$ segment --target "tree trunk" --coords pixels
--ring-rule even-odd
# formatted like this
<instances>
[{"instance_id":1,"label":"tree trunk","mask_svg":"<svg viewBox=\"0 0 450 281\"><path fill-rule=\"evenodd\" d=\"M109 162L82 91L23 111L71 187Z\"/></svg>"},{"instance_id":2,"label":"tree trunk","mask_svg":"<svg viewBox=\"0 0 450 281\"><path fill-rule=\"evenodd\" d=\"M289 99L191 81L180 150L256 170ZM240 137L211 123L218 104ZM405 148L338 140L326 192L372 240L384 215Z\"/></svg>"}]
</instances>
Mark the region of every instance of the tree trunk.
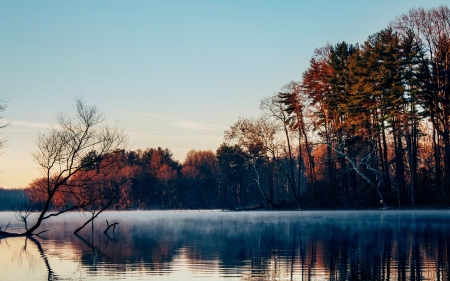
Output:
<instances>
[{"instance_id":1,"label":"tree trunk","mask_svg":"<svg viewBox=\"0 0 450 281\"><path fill-rule=\"evenodd\" d=\"M383 148L383 160L384 172L383 177L387 189L390 190L392 185L391 184L389 169L388 151L386 139L386 135L385 130L384 123L382 123L381 133Z\"/></svg>"},{"instance_id":2,"label":"tree trunk","mask_svg":"<svg viewBox=\"0 0 450 281\"><path fill-rule=\"evenodd\" d=\"M397 129L395 124L392 128L393 132L394 139L395 153L395 162L396 166L395 175L396 173L397 186L398 190L403 191L404 191L406 185L405 174L404 175L405 170L403 160L403 149L401 137L398 127Z\"/></svg>"},{"instance_id":3,"label":"tree trunk","mask_svg":"<svg viewBox=\"0 0 450 281\"><path fill-rule=\"evenodd\" d=\"M54 193L50 192L50 193L45 204L43 209L40 214L36 222L31 228L26 230L26 234L29 235L33 234L33 233L41 224L44 219L44 216L48 210L50 205L51 200L52 200Z\"/></svg>"},{"instance_id":4,"label":"tree trunk","mask_svg":"<svg viewBox=\"0 0 450 281\"><path fill-rule=\"evenodd\" d=\"M314 191L315 188L315 178L314 169L315 165L314 160L312 154L311 155L312 150L310 146L306 132L304 127L302 127L302 131L305 141L305 147L307 151L307 153L309 164L309 172L310 182Z\"/></svg>"},{"instance_id":5,"label":"tree trunk","mask_svg":"<svg viewBox=\"0 0 450 281\"><path fill-rule=\"evenodd\" d=\"M443 140L444 148L444 189L447 199L450 199L450 138L449 133L447 130L444 134Z\"/></svg>"},{"instance_id":6,"label":"tree trunk","mask_svg":"<svg viewBox=\"0 0 450 281\"><path fill-rule=\"evenodd\" d=\"M433 146L435 165L436 175L436 184L441 191L443 190L442 181L441 157L440 150L439 133L438 135L437 130L434 123L433 124L433 132L432 136L433 140Z\"/></svg>"}]
</instances>

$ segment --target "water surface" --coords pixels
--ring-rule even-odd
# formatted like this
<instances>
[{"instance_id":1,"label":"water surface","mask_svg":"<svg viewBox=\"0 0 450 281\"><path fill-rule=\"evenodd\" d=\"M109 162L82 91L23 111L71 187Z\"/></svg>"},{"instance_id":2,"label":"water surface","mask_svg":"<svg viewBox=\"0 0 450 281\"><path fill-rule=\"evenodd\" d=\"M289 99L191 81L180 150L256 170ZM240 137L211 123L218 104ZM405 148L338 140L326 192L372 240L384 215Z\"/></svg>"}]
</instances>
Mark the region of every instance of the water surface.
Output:
<instances>
[{"instance_id":1,"label":"water surface","mask_svg":"<svg viewBox=\"0 0 450 281\"><path fill-rule=\"evenodd\" d=\"M136 211L132 212L106 212L91 226L86 227L77 237L71 233L89 217L75 212L48 220L40 229L51 230L32 240L23 237L0 239L0 262L2 269L0 280L445 280L449 280L450 234L450 211L306 211L284 212L226 212L200 211L178 212ZM21 226L10 213L0 213L0 225L4 226L11 220L10 230L18 230ZM108 235L103 234L106 224L105 220L119 223L114 233L110 230Z\"/></svg>"}]
</instances>

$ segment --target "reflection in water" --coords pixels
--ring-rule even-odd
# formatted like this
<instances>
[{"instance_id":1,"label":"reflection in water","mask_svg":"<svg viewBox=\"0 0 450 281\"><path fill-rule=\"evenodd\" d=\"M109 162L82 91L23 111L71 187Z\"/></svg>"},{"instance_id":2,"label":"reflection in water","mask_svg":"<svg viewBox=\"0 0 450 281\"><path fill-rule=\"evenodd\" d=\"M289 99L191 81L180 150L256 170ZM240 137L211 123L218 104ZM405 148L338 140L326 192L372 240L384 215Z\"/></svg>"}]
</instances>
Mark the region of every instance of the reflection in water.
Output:
<instances>
[{"instance_id":1,"label":"reflection in water","mask_svg":"<svg viewBox=\"0 0 450 281\"><path fill-rule=\"evenodd\" d=\"M198 212L108 212L95 222L93 234L88 228L77 237L71 233L85 219L76 212L47 222L41 229L52 229L44 235L46 239L9 238L0 240L0 262L8 268L0 276L0 280L145 280L149 278L153 280L266 280L449 280L450 234L450 211L434 211L312 212ZM105 219L120 222L114 236L104 236L103 231L106 227ZM0 224L5 223L9 218L7 213L1 213Z\"/></svg>"}]
</instances>

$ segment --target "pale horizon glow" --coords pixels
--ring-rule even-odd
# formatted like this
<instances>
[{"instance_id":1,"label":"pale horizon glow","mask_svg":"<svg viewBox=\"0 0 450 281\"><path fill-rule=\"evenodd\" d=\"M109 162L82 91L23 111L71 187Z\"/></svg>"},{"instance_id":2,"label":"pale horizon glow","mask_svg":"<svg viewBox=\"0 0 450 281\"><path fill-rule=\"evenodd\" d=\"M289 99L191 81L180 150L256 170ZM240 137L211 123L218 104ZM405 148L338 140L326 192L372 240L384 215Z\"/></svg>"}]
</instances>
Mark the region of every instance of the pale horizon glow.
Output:
<instances>
[{"instance_id":1,"label":"pale horizon glow","mask_svg":"<svg viewBox=\"0 0 450 281\"><path fill-rule=\"evenodd\" d=\"M51 128L53 126L50 124L42 123L27 121L19 121L11 120L9 124L9 125L23 127L33 128L37 128L42 129L42 128L47 129Z\"/></svg>"},{"instance_id":2,"label":"pale horizon glow","mask_svg":"<svg viewBox=\"0 0 450 281\"><path fill-rule=\"evenodd\" d=\"M130 150L161 147L171 149L176 160L182 162L190 149L215 151L223 141L224 132L241 117L256 117L259 113L259 100L277 93L287 83L300 80L316 48L345 41L353 44L362 43L371 35L387 27L389 22L414 7L430 8L449 4L442 0L395 0L363 1L353 0L331 1L263 1L255 0L205 1L157 1L42 1L1 1L0 6L0 62L0 99L8 101L3 121L12 123L0 132L10 143L0 151L0 186L7 188L25 187L41 174L32 157L37 136L55 125L56 114L73 108L75 97L82 97L89 104L97 105L111 123L117 122L129 136Z\"/></svg>"},{"instance_id":3,"label":"pale horizon glow","mask_svg":"<svg viewBox=\"0 0 450 281\"><path fill-rule=\"evenodd\" d=\"M170 120L179 122L176 124L183 124L194 125L195 128L208 130L208 127L214 127L223 129L227 129L230 127L220 125L198 122L190 120L187 120L175 118L164 116L156 115L147 113L130 111L124 110L119 110L126 113L141 115L145 116L154 117Z\"/></svg>"}]
</instances>

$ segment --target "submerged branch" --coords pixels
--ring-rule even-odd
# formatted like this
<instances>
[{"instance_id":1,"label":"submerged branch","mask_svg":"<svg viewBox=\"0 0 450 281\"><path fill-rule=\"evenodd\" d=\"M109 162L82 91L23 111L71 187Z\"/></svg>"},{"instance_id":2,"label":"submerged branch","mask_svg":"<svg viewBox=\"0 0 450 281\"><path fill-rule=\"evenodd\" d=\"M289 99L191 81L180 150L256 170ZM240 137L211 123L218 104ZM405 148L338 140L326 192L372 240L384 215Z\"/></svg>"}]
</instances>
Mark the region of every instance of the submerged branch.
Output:
<instances>
[{"instance_id":1,"label":"submerged branch","mask_svg":"<svg viewBox=\"0 0 450 281\"><path fill-rule=\"evenodd\" d=\"M97 216L110 206L114 199L114 197L110 199L110 200L100 211L96 213L92 213L92 217L83 224L82 226L75 230L74 234L76 234L82 229L89 223L93 221Z\"/></svg>"},{"instance_id":2,"label":"submerged branch","mask_svg":"<svg viewBox=\"0 0 450 281\"><path fill-rule=\"evenodd\" d=\"M113 227L113 236L114 234L114 233L116 225L120 224L116 222L115 223L109 224L108 220L106 220L107 226L107 227L103 233L106 234L108 230L112 227Z\"/></svg>"}]
</instances>

